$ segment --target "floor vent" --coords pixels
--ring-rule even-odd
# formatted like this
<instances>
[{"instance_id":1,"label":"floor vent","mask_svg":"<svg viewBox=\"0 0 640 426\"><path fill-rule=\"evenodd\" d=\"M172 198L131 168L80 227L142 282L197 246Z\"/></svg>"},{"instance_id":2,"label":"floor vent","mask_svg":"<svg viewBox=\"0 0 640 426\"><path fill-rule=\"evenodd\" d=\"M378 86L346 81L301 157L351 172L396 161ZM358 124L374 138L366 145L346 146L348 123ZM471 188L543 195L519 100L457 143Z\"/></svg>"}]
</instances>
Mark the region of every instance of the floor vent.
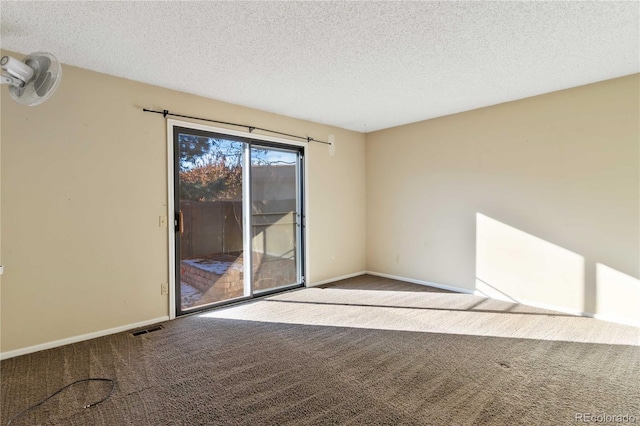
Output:
<instances>
[{"instance_id":1,"label":"floor vent","mask_svg":"<svg viewBox=\"0 0 640 426\"><path fill-rule=\"evenodd\" d=\"M162 325L156 325L158 326L153 326L148 328L142 329L137 330L131 333L134 336L138 336L140 335L149 333L160 330L164 328Z\"/></svg>"}]
</instances>

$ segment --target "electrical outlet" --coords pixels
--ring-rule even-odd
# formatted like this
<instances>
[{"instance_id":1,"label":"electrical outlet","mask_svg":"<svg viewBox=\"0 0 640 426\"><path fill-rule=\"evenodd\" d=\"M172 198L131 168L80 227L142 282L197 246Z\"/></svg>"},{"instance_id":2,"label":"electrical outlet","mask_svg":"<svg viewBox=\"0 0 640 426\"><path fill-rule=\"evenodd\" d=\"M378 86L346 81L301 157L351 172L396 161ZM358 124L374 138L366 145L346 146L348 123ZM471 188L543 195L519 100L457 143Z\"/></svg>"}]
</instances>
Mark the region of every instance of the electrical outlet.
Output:
<instances>
[{"instance_id":1,"label":"electrical outlet","mask_svg":"<svg viewBox=\"0 0 640 426\"><path fill-rule=\"evenodd\" d=\"M167 216L160 216L159 219L159 227L163 228L166 227L167 227Z\"/></svg>"},{"instance_id":2,"label":"electrical outlet","mask_svg":"<svg viewBox=\"0 0 640 426\"><path fill-rule=\"evenodd\" d=\"M168 293L168 284L164 283L162 284L161 285L161 295L167 295Z\"/></svg>"}]
</instances>

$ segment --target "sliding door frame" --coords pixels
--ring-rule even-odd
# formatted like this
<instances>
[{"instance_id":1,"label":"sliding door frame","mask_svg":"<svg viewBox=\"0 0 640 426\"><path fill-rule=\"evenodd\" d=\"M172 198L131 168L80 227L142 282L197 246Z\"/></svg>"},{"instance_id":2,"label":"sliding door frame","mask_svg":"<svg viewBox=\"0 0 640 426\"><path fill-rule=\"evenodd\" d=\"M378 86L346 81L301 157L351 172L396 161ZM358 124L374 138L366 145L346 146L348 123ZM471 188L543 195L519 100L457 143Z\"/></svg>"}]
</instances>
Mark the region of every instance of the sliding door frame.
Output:
<instances>
[{"instance_id":1,"label":"sliding door frame","mask_svg":"<svg viewBox=\"0 0 640 426\"><path fill-rule=\"evenodd\" d=\"M176 265L176 234L175 230L177 223L175 216L176 209L175 196L175 186L177 182L175 178L176 169L174 127L228 136L232 140L248 143L244 147L246 155L250 150L252 141L257 147L288 149L295 151L299 151L297 169L297 185L301 185L298 192L299 198L298 202L301 214L299 231L297 235L299 239L300 253L298 264L298 272L300 283L271 290L261 291L260 296L301 286L307 286L306 271L308 271L308 235L306 214L308 205L307 186L306 147L307 143L281 138L262 135L220 127L209 126L191 122L171 119L167 119L167 183L168 187L167 208L168 261L169 313L170 320L176 318L179 309L176 291L176 278L177 274ZM251 215L246 215L248 219L243 215L245 249L249 250L250 258L252 253L251 244L246 245L247 240L250 244L252 238ZM249 296L245 293L244 297L209 305L206 308L250 299L253 295L253 283L250 281ZM248 168L243 175L243 185L250 185L250 156L244 155L243 166ZM250 193L250 186L248 191L243 191L243 204L251 210L250 198L246 200ZM252 280L252 273L245 276L245 280Z\"/></svg>"}]
</instances>

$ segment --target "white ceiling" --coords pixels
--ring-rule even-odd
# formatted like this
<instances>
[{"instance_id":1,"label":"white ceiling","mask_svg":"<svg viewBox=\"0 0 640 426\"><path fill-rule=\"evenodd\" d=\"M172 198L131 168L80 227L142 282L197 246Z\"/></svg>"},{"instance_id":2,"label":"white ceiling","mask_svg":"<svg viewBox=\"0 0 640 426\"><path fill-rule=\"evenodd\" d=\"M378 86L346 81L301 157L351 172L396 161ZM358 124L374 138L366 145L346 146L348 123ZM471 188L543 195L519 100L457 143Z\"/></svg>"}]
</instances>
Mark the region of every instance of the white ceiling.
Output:
<instances>
[{"instance_id":1,"label":"white ceiling","mask_svg":"<svg viewBox=\"0 0 640 426\"><path fill-rule=\"evenodd\" d=\"M18 52L49 51L67 64L263 110L365 132L395 126L639 72L640 2L215 2L153 2L147 1L17 2L1 0L1 47Z\"/></svg>"}]
</instances>

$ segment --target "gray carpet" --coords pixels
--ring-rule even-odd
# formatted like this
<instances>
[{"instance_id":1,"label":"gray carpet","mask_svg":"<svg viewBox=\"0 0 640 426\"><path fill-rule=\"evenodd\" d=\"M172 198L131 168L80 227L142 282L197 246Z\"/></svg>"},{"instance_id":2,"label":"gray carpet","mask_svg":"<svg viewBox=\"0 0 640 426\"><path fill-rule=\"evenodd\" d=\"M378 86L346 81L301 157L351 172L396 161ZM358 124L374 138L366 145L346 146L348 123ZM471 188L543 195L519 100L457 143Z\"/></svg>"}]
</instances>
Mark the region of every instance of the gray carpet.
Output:
<instances>
[{"instance_id":1,"label":"gray carpet","mask_svg":"<svg viewBox=\"0 0 640 426\"><path fill-rule=\"evenodd\" d=\"M82 405L101 399L109 390L108 383L79 384L63 392L28 415L14 421L12 425L41 424L82 425L253 425L402 424L463 425L574 424L576 413L634 414L640 424L640 329L452 293L428 291L422 287L371 277L361 277L321 289L305 289L165 323L164 329L136 337L123 333L2 361L0 365L2 425L16 413L36 403L65 384L87 377L110 377L118 382L110 400L85 410Z\"/></svg>"}]
</instances>

